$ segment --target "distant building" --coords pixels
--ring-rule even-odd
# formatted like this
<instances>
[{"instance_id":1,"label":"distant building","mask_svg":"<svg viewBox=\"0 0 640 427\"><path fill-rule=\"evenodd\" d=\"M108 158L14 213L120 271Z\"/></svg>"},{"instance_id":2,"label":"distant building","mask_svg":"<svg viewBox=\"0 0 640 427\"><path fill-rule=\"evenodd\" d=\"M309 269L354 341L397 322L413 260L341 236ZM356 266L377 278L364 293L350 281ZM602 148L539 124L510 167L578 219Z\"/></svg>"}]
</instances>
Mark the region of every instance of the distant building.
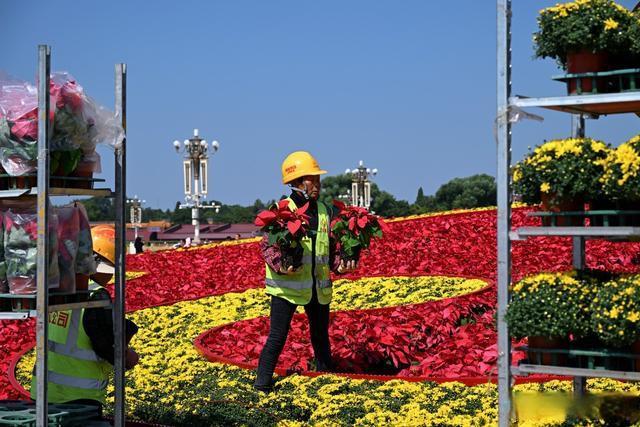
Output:
<instances>
[{"instance_id":1,"label":"distant building","mask_svg":"<svg viewBox=\"0 0 640 427\"><path fill-rule=\"evenodd\" d=\"M242 224L200 224L200 241L219 241L249 238L255 237L258 233L259 228L251 223L246 223ZM194 226L190 224L178 224L170 227L161 232L157 232L154 236L152 233L150 240L171 241L179 241L188 237L194 238Z\"/></svg>"},{"instance_id":2,"label":"distant building","mask_svg":"<svg viewBox=\"0 0 640 427\"><path fill-rule=\"evenodd\" d=\"M140 224L138 228L138 235L146 242L152 242L156 241L167 242L178 242L189 237L193 239L194 233L194 226L190 224L180 224L172 225L166 221L151 221L149 222ZM257 236L259 228L251 223L245 223L241 224L200 224L200 237L201 241L219 241L251 238ZM126 241L135 241L135 229L130 223L126 223ZM92 226L100 223L96 222L91 224Z\"/></svg>"}]
</instances>

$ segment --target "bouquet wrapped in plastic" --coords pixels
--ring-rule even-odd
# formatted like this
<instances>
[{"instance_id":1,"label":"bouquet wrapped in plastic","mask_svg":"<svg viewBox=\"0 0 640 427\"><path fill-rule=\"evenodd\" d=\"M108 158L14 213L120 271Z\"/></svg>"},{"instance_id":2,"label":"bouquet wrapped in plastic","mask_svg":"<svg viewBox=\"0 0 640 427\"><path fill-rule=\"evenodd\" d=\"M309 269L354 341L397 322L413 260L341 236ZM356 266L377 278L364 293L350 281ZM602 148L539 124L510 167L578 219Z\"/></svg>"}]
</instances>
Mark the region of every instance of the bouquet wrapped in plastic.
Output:
<instances>
[{"instance_id":1,"label":"bouquet wrapped in plastic","mask_svg":"<svg viewBox=\"0 0 640 427\"><path fill-rule=\"evenodd\" d=\"M58 226L57 230L58 246L58 264L60 276L60 282L59 291L68 292L76 292L76 260L78 252L79 236L79 211L74 205L55 208L58 219Z\"/></svg>"},{"instance_id":2,"label":"bouquet wrapped in plastic","mask_svg":"<svg viewBox=\"0 0 640 427\"><path fill-rule=\"evenodd\" d=\"M334 237L338 242L338 248L344 260L359 260L361 250L369 248L372 238L381 238L383 234L387 229L385 222L379 217L370 213L367 209L354 206L348 206L338 200L334 200L334 206L338 209L338 213L331 222L331 230Z\"/></svg>"},{"instance_id":3,"label":"bouquet wrapped in plastic","mask_svg":"<svg viewBox=\"0 0 640 427\"><path fill-rule=\"evenodd\" d=\"M31 294L37 291L36 279L37 259L37 214L30 212L20 212L9 210L4 215L5 232L4 245L4 253L6 265L6 273L10 294ZM57 216L52 214L49 223L49 254L50 260L48 280L48 288L59 288L58 246L56 229L58 225Z\"/></svg>"},{"instance_id":4,"label":"bouquet wrapped in plastic","mask_svg":"<svg viewBox=\"0 0 640 427\"><path fill-rule=\"evenodd\" d=\"M100 106L85 94L83 89L69 73L62 72L52 74L50 84L50 117L53 125L50 145L51 155L50 171L52 176L67 176L79 170L80 175L100 171L100 164L95 150L97 143L104 143L117 148L123 140L124 132L113 113ZM12 80L0 74L0 163L5 171L12 176L20 176L35 172L37 165L38 108L37 89L27 82Z\"/></svg>"},{"instance_id":5,"label":"bouquet wrapped in plastic","mask_svg":"<svg viewBox=\"0 0 640 427\"><path fill-rule=\"evenodd\" d=\"M300 241L307 233L307 228L309 224L309 217L305 213L308 208L308 203L296 210L291 210L289 206L289 201L285 199L270 207L270 208L259 213L254 222L261 230L267 234L268 244L276 246L282 251L282 268L286 270L289 267L296 269L302 265L303 252L303 248Z\"/></svg>"},{"instance_id":6,"label":"bouquet wrapped in plastic","mask_svg":"<svg viewBox=\"0 0 640 427\"><path fill-rule=\"evenodd\" d=\"M79 225L78 236L78 245L75 268L76 274L84 276L90 276L96 273L96 264L93 252L93 245L91 232L91 228L85 207L80 203L76 203L75 206L78 212Z\"/></svg>"},{"instance_id":7,"label":"bouquet wrapped in plastic","mask_svg":"<svg viewBox=\"0 0 640 427\"><path fill-rule=\"evenodd\" d=\"M6 272L6 264L4 252L4 213L0 211L0 293L8 293L9 291Z\"/></svg>"}]
</instances>

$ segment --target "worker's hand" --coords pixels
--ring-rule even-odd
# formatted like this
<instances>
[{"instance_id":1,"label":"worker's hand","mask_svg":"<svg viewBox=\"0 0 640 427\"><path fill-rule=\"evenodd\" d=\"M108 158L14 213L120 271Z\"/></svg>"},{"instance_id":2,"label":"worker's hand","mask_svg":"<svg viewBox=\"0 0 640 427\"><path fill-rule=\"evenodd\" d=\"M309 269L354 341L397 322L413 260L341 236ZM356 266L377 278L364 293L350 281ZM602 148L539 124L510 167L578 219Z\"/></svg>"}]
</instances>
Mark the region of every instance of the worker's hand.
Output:
<instances>
[{"instance_id":1,"label":"worker's hand","mask_svg":"<svg viewBox=\"0 0 640 427\"><path fill-rule=\"evenodd\" d=\"M348 273L355 271L357 268L357 264L355 260L351 260L345 261L346 260L341 260L339 265L337 269L337 272L341 274Z\"/></svg>"},{"instance_id":2,"label":"worker's hand","mask_svg":"<svg viewBox=\"0 0 640 427\"><path fill-rule=\"evenodd\" d=\"M286 270L280 269L279 274L286 275L290 275L298 273L303 267L301 266L297 268L292 267L294 266L289 266Z\"/></svg>"},{"instance_id":3,"label":"worker's hand","mask_svg":"<svg viewBox=\"0 0 640 427\"><path fill-rule=\"evenodd\" d=\"M132 369L135 366L139 363L139 357L137 353L132 349L131 348L127 348L125 360L125 369L128 370Z\"/></svg>"}]
</instances>

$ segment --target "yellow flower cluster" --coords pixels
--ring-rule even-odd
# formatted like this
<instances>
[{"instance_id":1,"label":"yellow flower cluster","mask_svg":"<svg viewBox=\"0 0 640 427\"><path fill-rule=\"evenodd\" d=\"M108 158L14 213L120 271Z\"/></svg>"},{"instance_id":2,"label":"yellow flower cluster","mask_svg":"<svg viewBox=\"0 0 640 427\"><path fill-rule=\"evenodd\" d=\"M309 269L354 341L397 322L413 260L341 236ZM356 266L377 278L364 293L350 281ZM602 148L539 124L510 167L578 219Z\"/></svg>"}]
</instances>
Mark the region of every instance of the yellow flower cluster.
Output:
<instances>
[{"instance_id":1,"label":"yellow flower cluster","mask_svg":"<svg viewBox=\"0 0 640 427\"><path fill-rule=\"evenodd\" d=\"M384 220L388 223L419 219L430 217L447 215L454 214L475 212L495 210L495 207L483 207L479 208L463 209L458 209L446 211L433 212L415 215L411 215L403 217L393 218Z\"/></svg>"},{"instance_id":2,"label":"yellow flower cluster","mask_svg":"<svg viewBox=\"0 0 640 427\"><path fill-rule=\"evenodd\" d=\"M545 286L551 283L560 283L568 292L580 290L580 281L576 279L576 271L569 271L571 272L559 273L543 273L527 277L514 284L511 289L514 294L525 294L537 291L541 286Z\"/></svg>"},{"instance_id":3,"label":"yellow flower cluster","mask_svg":"<svg viewBox=\"0 0 640 427\"><path fill-rule=\"evenodd\" d=\"M622 186L629 180L637 177L640 171L640 154L634 147L640 143L640 135L639 135L622 144L616 150L611 150L608 156L603 162L605 166L605 172L600 180L603 184L615 180L618 186Z\"/></svg>"},{"instance_id":4,"label":"yellow flower cluster","mask_svg":"<svg viewBox=\"0 0 640 427\"><path fill-rule=\"evenodd\" d=\"M582 138L571 138L560 140L553 140L545 143L534 150L533 154L525 159L526 164L538 166L542 169L546 168L544 164L567 155L580 156L583 152L583 147L585 140ZM590 146L591 150L596 153L607 151L607 145L600 141L592 140Z\"/></svg>"},{"instance_id":5,"label":"yellow flower cluster","mask_svg":"<svg viewBox=\"0 0 640 427\"><path fill-rule=\"evenodd\" d=\"M539 12L541 15L546 14L551 14L555 15L552 19L557 19L567 17L571 13L578 12L582 9L587 9L592 7L592 0L577 0L567 3L557 4L554 6L544 9ZM613 5L617 10L630 16L633 16L631 12L626 8L618 4L614 3Z\"/></svg>"}]
</instances>

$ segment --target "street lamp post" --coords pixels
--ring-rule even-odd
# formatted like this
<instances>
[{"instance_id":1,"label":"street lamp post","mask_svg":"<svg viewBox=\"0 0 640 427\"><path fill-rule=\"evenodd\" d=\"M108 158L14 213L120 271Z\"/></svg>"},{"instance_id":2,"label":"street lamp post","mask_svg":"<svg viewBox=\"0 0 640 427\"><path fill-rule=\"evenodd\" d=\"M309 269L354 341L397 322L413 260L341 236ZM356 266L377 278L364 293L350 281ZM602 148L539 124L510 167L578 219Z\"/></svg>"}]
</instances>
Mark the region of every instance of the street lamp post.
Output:
<instances>
[{"instance_id":1,"label":"street lamp post","mask_svg":"<svg viewBox=\"0 0 640 427\"><path fill-rule=\"evenodd\" d=\"M142 204L147 202L144 200L140 200L137 195L132 199L128 199L127 202L131 205L130 210L130 221L134 229L134 235L137 240L138 237L138 229L141 225L142 221Z\"/></svg>"},{"instance_id":2,"label":"street lamp post","mask_svg":"<svg viewBox=\"0 0 640 427\"><path fill-rule=\"evenodd\" d=\"M209 148L215 153L219 148L219 142L213 141L209 144L203 139L199 137L198 129L194 129L194 134L192 138L184 140L182 144L177 140L173 142L173 146L178 154L183 148L184 154L183 168L184 186L184 190L186 203L180 205L180 208L191 208L192 212L192 223L194 226L194 243L200 243L200 209L214 208L218 213L220 206L213 204L207 205L202 202L206 198L208 187L207 183L208 163L207 164Z\"/></svg>"},{"instance_id":3,"label":"street lamp post","mask_svg":"<svg viewBox=\"0 0 640 427\"><path fill-rule=\"evenodd\" d=\"M370 177L377 175L378 171L377 169L370 169L364 166L363 161L360 159L358 167L352 170L350 169L346 169L345 173L352 176L352 180L351 197L352 205L369 209L371 205L371 188Z\"/></svg>"}]
</instances>

